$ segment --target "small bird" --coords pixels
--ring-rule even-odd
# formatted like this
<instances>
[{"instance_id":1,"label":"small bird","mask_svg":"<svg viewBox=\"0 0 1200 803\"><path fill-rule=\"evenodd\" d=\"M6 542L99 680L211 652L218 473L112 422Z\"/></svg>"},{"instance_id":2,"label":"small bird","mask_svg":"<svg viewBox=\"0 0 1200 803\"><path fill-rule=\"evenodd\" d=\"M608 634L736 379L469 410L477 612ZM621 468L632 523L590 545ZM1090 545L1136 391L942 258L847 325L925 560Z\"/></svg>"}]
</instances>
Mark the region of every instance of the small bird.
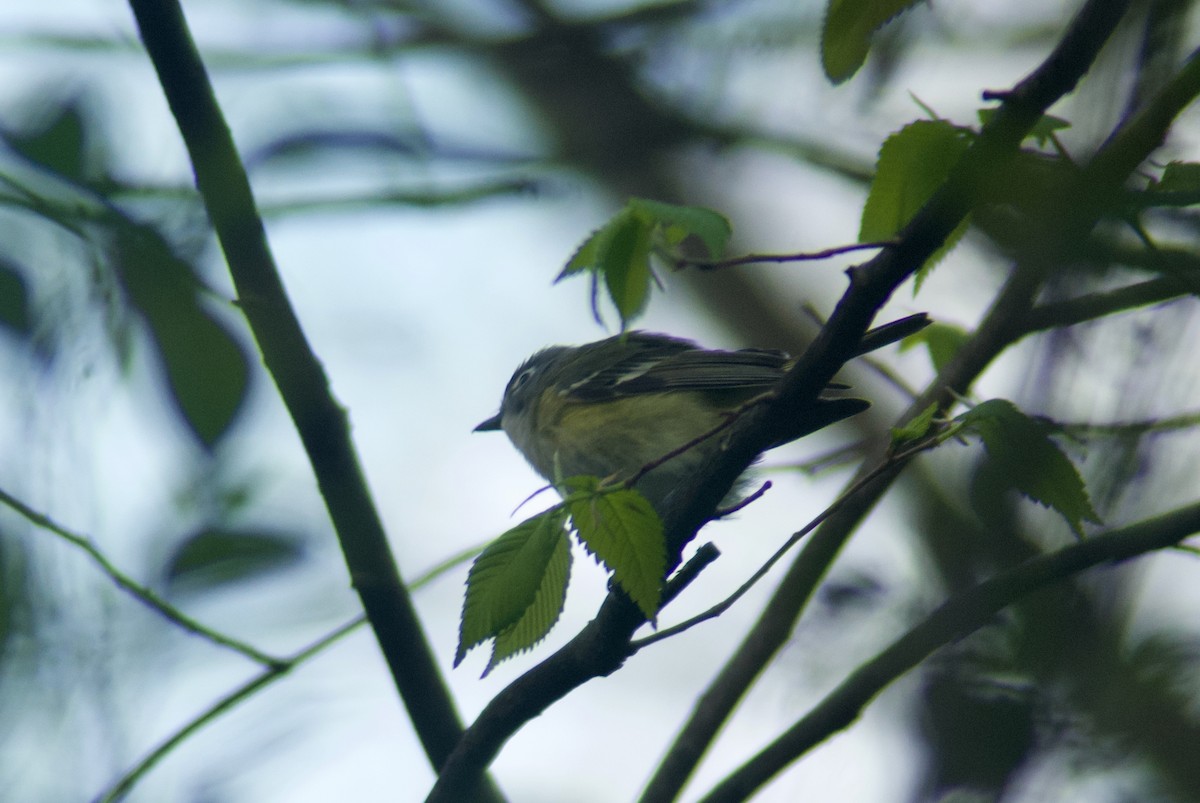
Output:
<instances>
[{"instance_id":1,"label":"small bird","mask_svg":"<svg viewBox=\"0 0 1200 803\"><path fill-rule=\"evenodd\" d=\"M644 468L716 428L751 400L771 390L795 362L783 351L752 349L729 351L704 349L691 341L661 334L633 331L577 347L555 346L540 350L519 366L506 386L499 412L475 427L475 431L503 431L539 474L550 481L581 475L630 479ZM672 495L722 450L724 439L719 435L702 441L646 472L634 487L664 516ZM820 398L798 437L867 409L869 403L859 398ZM929 320L919 314L866 333L857 354L865 353L920 330Z\"/></svg>"}]
</instances>

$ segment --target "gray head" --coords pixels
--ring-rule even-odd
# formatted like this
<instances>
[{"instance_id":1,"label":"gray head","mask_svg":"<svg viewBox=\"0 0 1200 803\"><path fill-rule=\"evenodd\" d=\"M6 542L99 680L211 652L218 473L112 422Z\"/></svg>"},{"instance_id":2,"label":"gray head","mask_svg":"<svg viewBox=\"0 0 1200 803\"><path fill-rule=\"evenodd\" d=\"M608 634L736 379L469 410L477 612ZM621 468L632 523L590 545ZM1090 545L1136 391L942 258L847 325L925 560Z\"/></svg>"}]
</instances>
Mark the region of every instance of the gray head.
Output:
<instances>
[{"instance_id":1,"label":"gray head","mask_svg":"<svg viewBox=\"0 0 1200 803\"><path fill-rule=\"evenodd\" d=\"M499 412L494 416L480 423L473 431L495 431L503 429L512 433L514 419L523 419L542 391L549 386L548 378L552 376L560 362L560 358L573 349L563 346L554 346L539 351L522 363L513 374L505 388Z\"/></svg>"}]
</instances>

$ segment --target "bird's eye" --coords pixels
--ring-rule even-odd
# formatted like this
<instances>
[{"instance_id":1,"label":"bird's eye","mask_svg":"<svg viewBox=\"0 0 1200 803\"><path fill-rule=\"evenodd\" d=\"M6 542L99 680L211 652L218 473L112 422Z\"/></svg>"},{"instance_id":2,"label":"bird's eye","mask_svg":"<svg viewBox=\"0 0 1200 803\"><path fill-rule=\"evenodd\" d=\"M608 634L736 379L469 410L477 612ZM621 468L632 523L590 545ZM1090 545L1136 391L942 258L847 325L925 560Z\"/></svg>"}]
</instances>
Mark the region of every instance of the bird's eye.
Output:
<instances>
[{"instance_id":1,"label":"bird's eye","mask_svg":"<svg viewBox=\"0 0 1200 803\"><path fill-rule=\"evenodd\" d=\"M528 382L533 376L536 371L534 367L529 367L517 374L513 379L511 383L510 391L514 391L520 388Z\"/></svg>"}]
</instances>

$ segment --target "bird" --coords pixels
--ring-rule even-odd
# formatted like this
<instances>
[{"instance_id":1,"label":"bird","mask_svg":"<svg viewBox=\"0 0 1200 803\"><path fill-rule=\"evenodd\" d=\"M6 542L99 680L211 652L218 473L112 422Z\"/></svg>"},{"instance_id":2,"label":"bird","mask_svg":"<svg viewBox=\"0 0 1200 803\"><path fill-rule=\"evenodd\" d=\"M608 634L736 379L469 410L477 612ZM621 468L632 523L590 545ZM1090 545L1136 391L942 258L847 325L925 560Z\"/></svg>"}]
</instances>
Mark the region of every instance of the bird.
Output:
<instances>
[{"instance_id":1,"label":"bird","mask_svg":"<svg viewBox=\"0 0 1200 803\"><path fill-rule=\"evenodd\" d=\"M702 437L736 416L747 404L771 391L796 362L785 351L751 348L735 350L707 349L690 340L663 334L634 330L580 346L552 346L539 351L520 364L506 386L498 412L475 427L476 432L503 431L536 472L551 482L582 475L626 481L638 478L633 486L661 516L665 516L676 493L725 447L722 436ZM768 447L778 446L869 408L865 399L821 397L814 403L796 434ZM924 315L915 315L866 333L855 355L865 353L919 330L929 322ZM845 386L829 385L831 391L845 390Z\"/></svg>"}]
</instances>

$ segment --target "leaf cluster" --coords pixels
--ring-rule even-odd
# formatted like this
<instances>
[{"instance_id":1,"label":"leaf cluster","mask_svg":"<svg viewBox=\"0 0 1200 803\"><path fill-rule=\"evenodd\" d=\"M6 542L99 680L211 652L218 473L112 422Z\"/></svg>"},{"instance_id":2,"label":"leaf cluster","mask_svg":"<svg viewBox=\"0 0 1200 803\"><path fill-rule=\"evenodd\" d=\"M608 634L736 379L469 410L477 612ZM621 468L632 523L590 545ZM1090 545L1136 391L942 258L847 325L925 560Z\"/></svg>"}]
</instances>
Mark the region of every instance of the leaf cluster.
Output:
<instances>
[{"instance_id":1,"label":"leaf cluster","mask_svg":"<svg viewBox=\"0 0 1200 803\"><path fill-rule=\"evenodd\" d=\"M582 547L613 573L613 580L649 620L654 620L660 604L666 565L666 551L661 520L649 503L638 491L620 486L606 487L595 477L573 477L562 482L562 502L512 528L490 544L474 562L468 576L455 664L459 664L470 649L489 639L494 639L492 654L484 674L509 657L532 648L547 635L563 610L571 564L568 533L573 533Z\"/></svg>"}]
</instances>

